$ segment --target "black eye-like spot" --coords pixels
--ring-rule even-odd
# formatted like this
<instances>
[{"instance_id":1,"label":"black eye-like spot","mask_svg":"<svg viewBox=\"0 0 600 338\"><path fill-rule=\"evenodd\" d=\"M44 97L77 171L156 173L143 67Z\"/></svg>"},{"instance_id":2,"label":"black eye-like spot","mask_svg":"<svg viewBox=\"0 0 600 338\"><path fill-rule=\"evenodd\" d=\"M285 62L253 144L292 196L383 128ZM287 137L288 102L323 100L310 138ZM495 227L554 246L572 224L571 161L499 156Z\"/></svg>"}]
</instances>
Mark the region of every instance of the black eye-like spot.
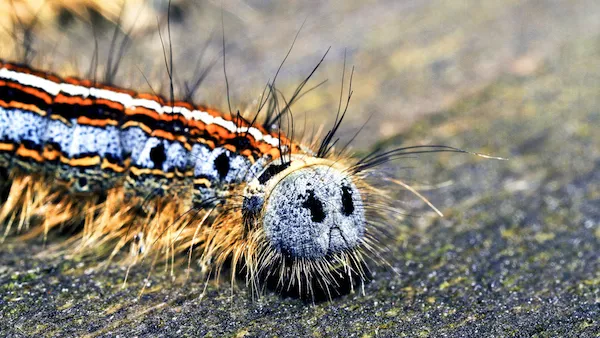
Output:
<instances>
[{"instance_id":1,"label":"black eye-like spot","mask_svg":"<svg viewBox=\"0 0 600 338\"><path fill-rule=\"evenodd\" d=\"M349 216L350 215L354 212L355 208L352 197L352 192L351 188L346 186L342 186L342 212L345 216Z\"/></svg>"},{"instance_id":2,"label":"black eye-like spot","mask_svg":"<svg viewBox=\"0 0 600 338\"><path fill-rule=\"evenodd\" d=\"M227 175L230 169L230 162L228 157L226 153L222 152L214 161L214 167L218 174L221 180L223 180Z\"/></svg>"},{"instance_id":3,"label":"black eye-like spot","mask_svg":"<svg viewBox=\"0 0 600 338\"><path fill-rule=\"evenodd\" d=\"M78 184L80 188L83 188L87 186L88 182L87 178L85 177L79 177L78 180Z\"/></svg>"},{"instance_id":4,"label":"black eye-like spot","mask_svg":"<svg viewBox=\"0 0 600 338\"><path fill-rule=\"evenodd\" d=\"M314 196L314 190L307 190L308 196L301 206L310 210L311 216L311 220L314 222L320 223L324 220L326 216L324 211L322 202Z\"/></svg>"},{"instance_id":5,"label":"black eye-like spot","mask_svg":"<svg viewBox=\"0 0 600 338\"><path fill-rule=\"evenodd\" d=\"M157 145L151 149L150 154L150 158L151 160L154 164L154 168L161 169L162 169L163 164L166 160L165 148L162 142Z\"/></svg>"}]
</instances>

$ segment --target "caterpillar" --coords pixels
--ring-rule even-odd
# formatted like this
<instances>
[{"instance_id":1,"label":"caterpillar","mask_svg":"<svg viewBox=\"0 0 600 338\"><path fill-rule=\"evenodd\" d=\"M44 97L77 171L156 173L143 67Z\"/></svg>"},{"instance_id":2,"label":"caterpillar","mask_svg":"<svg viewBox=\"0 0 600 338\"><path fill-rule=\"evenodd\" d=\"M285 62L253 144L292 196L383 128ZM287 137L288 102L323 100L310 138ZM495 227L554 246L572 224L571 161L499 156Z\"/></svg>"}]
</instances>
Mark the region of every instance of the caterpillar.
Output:
<instances>
[{"instance_id":1,"label":"caterpillar","mask_svg":"<svg viewBox=\"0 0 600 338\"><path fill-rule=\"evenodd\" d=\"M204 275L219 277L228 266L232 282L241 274L256 295L268 287L307 298L322 294L329 297L346 292L368 281L370 263L384 264L381 254L387 225L385 208L388 185L410 189L407 184L375 174L379 165L406 155L443 151L466 152L449 146L415 146L375 152L356 159L343 147L338 146L336 133L347 111L339 108L333 125L320 142L294 139L292 127L288 134L280 127L293 99L280 105L276 88L268 86L254 113L234 114L184 100L175 100L172 90L170 97L138 92L95 80L65 77L24 64L0 60L0 166L7 196L0 210L0 224L4 224L4 236L27 230L26 238L44 235L57 228L82 228L70 241L78 253L105 249L109 261L117 258L129 265L160 256L173 263L183 257L196 260ZM353 93L350 85L346 107ZM299 95L306 80L294 94ZM129 248L130 255L121 254Z\"/></svg>"}]
</instances>

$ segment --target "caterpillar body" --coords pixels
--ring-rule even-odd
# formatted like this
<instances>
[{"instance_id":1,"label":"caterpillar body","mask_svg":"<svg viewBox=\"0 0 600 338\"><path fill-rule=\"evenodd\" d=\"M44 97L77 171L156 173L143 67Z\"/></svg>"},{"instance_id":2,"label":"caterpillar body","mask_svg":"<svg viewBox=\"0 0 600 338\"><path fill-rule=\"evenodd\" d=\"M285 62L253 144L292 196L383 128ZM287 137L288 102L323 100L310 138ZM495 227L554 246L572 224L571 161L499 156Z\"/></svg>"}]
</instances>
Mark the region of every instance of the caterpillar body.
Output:
<instances>
[{"instance_id":1,"label":"caterpillar body","mask_svg":"<svg viewBox=\"0 0 600 338\"><path fill-rule=\"evenodd\" d=\"M242 275L256 296L268 286L291 295L329 298L349 291L368 280L370 263L383 264L382 252L389 223L389 187L407 189L431 204L407 184L376 172L379 165L409 155L440 152L468 152L448 146L415 146L373 152L362 158L353 158L344 146L338 147L336 134L347 110L339 107L334 124L321 141L295 140L293 126L286 135L280 126L293 101L280 97L273 81L268 84L255 111L245 114L233 114L174 98L172 88L170 98L144 93L93 80L59 76L51 72L34 69L28 62L18 63L0 60L0 190L3 200L0 210L0 227L4 227L3 238L15 232L22 233L22 237L46 236L53 228L80 229L66 244L80 254L101 252L111 261L117 259L130 266L147 259L155 263L160 256L172 266L178 261L197 262L201 273L218 278L227 266L233 283L238 276ZM308 77L293 95L297 99ZM348 103L352 92L351 86L348 90ZM31 49L24 45L25 55ZM167 72L172 72L172 60Z\"/></svg>"},{"instance_id":2,"label":"caterpillar body","mask_svg":"<svg viewBox=\"0 0 600 338\"><path fill-rule=\"evenodd\" d=\"M5 180L11 184L9 196L0 209L0 223L6 223L5 235L14 223L20 229L38 221L39 225L30 230L28 236L49 232L52 228L84 223L77 247L81 249L100 247L114 242L111 258L127 245L134 249L129 261L136 262L151 254L163 254L174 261L177 254L196 252L200 265L217 275L225 263L232 262L232 278L242 270L254 290L260 290L272 280L279 289L313 297L316 289L330 296L346 286L368 279L365 260L378 254L373 231L369 225L378 212L367 204L374 189L362 179L360 165L343 156L332 156L330 141L321 143L319 151L295 142L281 133L243 118L228 116L216 110L179 101L169 102L160 96L145 94L75 78L64 78L26 66L2 61L0 65L0 167L6 171Z\"/></svg>"}]
</instances>

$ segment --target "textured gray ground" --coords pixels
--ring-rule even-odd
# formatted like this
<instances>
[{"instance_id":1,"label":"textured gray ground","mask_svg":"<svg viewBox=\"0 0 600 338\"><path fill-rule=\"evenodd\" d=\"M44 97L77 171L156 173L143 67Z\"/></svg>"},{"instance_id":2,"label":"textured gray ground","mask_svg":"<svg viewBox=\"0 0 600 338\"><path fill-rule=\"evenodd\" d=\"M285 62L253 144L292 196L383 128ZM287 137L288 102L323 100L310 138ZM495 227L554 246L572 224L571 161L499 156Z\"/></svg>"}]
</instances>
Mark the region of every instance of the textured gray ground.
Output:
<instances>
[{"instance_id":1,"label":"textured gray ground","mask_svg":"<svg viewBox=\"0 0 600 338\"><path fill-rule=\"evenodd\" d=\"M327 84L299 103L296 113L319 123L336 107L343 50L347 48L350 63L357 65L349 122L343 131L351 134L371 112L376 114L355 147L362 152L372 147L420 144L446 144L511 158L507 163L463 155L424 156L398 163L397 175L416 185L438 185L424 194L446 214L440 219L407 192L398 192L398 205L412 215L389 225L395 229L387 256L393 268L374 268L374 279L363 291L315 305L269 293L254 302L244 286L232 292L227 283L209 284L205 298L199 299L204 282L195 276L183 282L158 269L147 282L147 267L134 268L127 287L120 288L126 271L112 264L107 270L95 269L83 261L35 256L43 247L40 243L4 242L0 247L0 332L4 335L91 336L137 335L288 336L306 335L323 336L573 336L596 337L600 335L600 36L600 5L595 1L507 1L503 3L471 1L381 1L321 4L306 2L296 5L254 1L224 6L229 41L233 46L229 61L236 100L243 100L242 92L260 92L262 84L272 75L303 18L309 18L279 84L285 87L305 75L329 44L334 47L318 79L330 78ZM203 7L199 12L219 23L221 15ZM138 292L146 284L145 294L138 299ZM213 79L220 79L218 66Z\"/></svg>"}]
</instances>

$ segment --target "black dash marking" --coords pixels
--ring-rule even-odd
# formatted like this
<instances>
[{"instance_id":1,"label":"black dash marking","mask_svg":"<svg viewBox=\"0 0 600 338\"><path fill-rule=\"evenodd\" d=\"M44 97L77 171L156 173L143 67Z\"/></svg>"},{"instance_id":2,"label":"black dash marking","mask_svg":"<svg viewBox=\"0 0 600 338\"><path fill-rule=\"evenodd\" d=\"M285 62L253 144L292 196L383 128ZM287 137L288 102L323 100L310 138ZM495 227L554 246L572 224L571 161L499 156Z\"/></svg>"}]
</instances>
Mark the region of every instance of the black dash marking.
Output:
<instances>
[{"instance_id":1,"label":"black dash marking","mask_svg":"<svg viewBox=\"0 0 600 338\"><path fill-rule=\"evenodd\" d=\"M352 197L352 192L351 188L346 186L342 186L342 212L345 216L349 216L354 212L355 208Z\"/></svg>"},{"instance_id":2,"label":"black dash marking","mask_svg":"<svg viewBox=\"0 0 600 338\"><path fill-rule=\"evenodd\" d=\"M321 223L325 219L326 215L324 211L322 202L314 196L314 190L307 190L308 196L301 206L310 210L311 216L311 220L314 222Z\"/></svg>"},{"instance_id":3,"label":"black dash marking","mask_svg":"<svg viewBox=\"0 0 600 338\"><path fill-rule=\"evenodd\" d=\"M151 149L150 154L150 158L151 160L154 164L154 168L157 169L162 169L163 164L166 160L165 148L163 143L162 142L157 145Z\"/></svg>"},{"instance_id":4,"label":"black dash marking","mask_svg":"<svg viewBox=\"0 0 600 338\"><path fill-rule=\"evenodd\" d=\"M264 184L270 179L287 168L288 168L290 164L291 163L287 162L280 165L270 165L261 175L258 179L258 180L260 184Z\"/></svg>"},{"instance_id":5,"label":"black dash marking","mask_svg":"<svg viewBox=\"0 0 600 338\"><path fill-rule=\"evenodd\" d=\"M217 171L220 178L222 180L226 177L230 169L230 162L228 157L226 153L222 152L214 161L214 167L216 171Z\"/></svg>"},{"instance_id":6,"label":"black dash marking","mask_svg":"<svg viewBox=\"0 0 600 338\"><path fill-rule=\"evenodd\" d=\"M85 177L79 177L78 180L78 184L80 188L85 188L87 186L88 182L87 178Z\"/></svg>"}]
</instances>

